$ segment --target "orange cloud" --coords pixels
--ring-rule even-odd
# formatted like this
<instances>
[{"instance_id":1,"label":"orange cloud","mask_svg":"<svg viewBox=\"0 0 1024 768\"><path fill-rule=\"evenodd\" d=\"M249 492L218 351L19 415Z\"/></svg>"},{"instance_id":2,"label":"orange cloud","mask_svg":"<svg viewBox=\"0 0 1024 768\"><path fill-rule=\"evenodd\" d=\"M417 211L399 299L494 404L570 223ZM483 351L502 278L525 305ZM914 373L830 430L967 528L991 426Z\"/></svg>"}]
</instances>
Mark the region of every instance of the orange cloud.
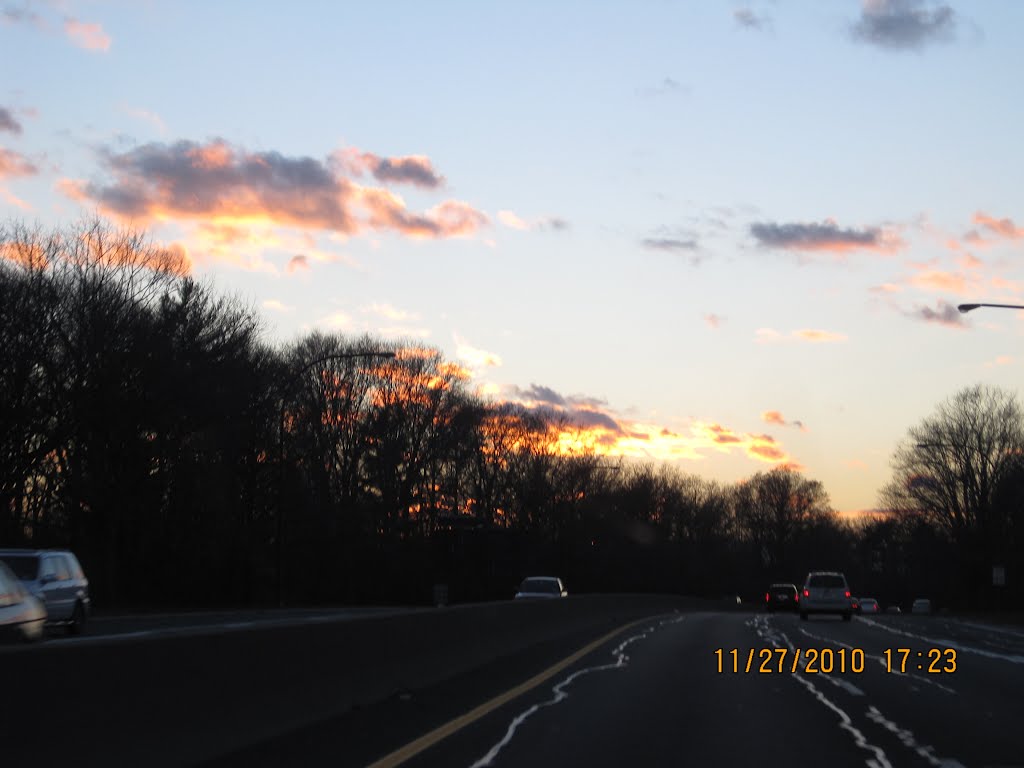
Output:
<instances>
[{"instance_id":1,"label":"orange cloud","mask_svg":"<svg viewBox=\"0 0 1024 768\"><path fill-rule=\"evenodd\" d=\"M909 278L909 283L916 287L946 293L950 293L963 296L977 293L975 286L968 282L966 275L938 270L923 270Z\"/></svg>"},{"instance_id":2,"label":"orange cloud","mask_svg":"<svg viewBox=\"0 0 1024 768\"><path fill-rule=\"evenodd\" d=\"M62 179L57 187L70 198L95 205L114 217L143 223L173 220L207 223L231 227L284 226L349 235L369 229L393 232L415 238L441 238L469 236L488 223L488 217L464 201L448 200L421 214L410 212L401 197L385 189L362 186L337 173L340 164L330 161L323 163L308 157L287 157L276 152L251 153L217 138L205 144L187 141L146 144L119 154L107 150L101 157L109 177L104 183Z\"/></svg>"},{"instance_id":3,"label":"orange cloud","mask_svg":"<svg viewBox=\"0 0 1024 768\"><path fill-rule=\"evenodd\" d=\"M0 179L14 177L20 177L36 175L38 172L38 167L24 156L12 150L8 150L0 147Z\"/></svg>"},{"instance_id":4,"label":"orange cloud","mask_svg":"<svg viewBox=\"0 0 1024 768\"><path fill-rule=\"evenodd\" d=\"M846 335L821 330L811 329L804 329L793 332L795 336L800 339L817 343L824 343L839 342L847 340Z\"/></svg>"},{"instance_id":5,"label":"orange cloud","mask_svg":"<svg viewBox=\"0 0 1024 768\"><path fill-rule=\"evenodd\" d=\"M777 411L766 411L761 414L762 421L769 424L787 427L792 426L804 431L808 431L803 422L798 420L788 421L784 418L781 412Z\"/></svg>"},{"instance_id":6,"label":"orange cloud","mask_svg":"<svg viewBox=\"0 0 1024 768\"><path fill-rule=\"evenodd\" d=\"M99 23L92 23L82 22L68 16L64 22L64 30L70 40L77 46L90 51L108 51L112 40Z\"/></svg>"},{"instance_id":7,"label":"orange cloud","mask_svg":"<svg viewBox=\"0 0 1024 768\"><path fill-rule=\"evenodd\" d=\"M1024 239L1024 228L1017 227L1010 218L997 219L980 211L973 216L973 222L981 226L991 232L1001 237L1009 239Z\"/></svg>"},{"instance_id":8,"label":"orange cloud","mask_svg":"<svg viewBox=\"0 0 1024 768\"><path fill-rule=\"evenodd\" d=\"M787 335L770 328L760 328L755 333L757 343L774 343L786 341L805 341L815 343L829 343L847 341L847 335L816 329L802 329L794 331Z\"/></svg>"}]
</instances>

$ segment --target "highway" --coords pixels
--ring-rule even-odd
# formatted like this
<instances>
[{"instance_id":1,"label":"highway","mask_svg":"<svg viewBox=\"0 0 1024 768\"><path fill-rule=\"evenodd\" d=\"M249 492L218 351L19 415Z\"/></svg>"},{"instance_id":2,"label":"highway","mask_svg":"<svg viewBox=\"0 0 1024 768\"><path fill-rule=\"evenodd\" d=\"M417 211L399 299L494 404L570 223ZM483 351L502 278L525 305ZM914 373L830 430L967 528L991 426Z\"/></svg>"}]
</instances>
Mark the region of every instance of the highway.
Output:
<instances>
[{"instance_id":1,"label":"highway","mask_svg":"<svg viewBox=\"0 0 1024 768\"><path fill-rule=\"evenodd\" d=\"M208 766L289 765L313 761L334 766L463 766L473 768L568 766L1024 766L1024 631L929 616L856 617L848 624L835 617L814 617L803 623L795 615L710 611L654 616L606 636L591 649L581 636L573 641L586 652L559 669L555 660L570 657L568 641L506 659L429 689L407 691L388 700L225 755ZM841 657L847 671L827 674L810 670L829 661L838 669ZM538 676L543 679L518 696L515 688ZM910 649L901 674L902 648Z\"/></svg>"}]
</instances>

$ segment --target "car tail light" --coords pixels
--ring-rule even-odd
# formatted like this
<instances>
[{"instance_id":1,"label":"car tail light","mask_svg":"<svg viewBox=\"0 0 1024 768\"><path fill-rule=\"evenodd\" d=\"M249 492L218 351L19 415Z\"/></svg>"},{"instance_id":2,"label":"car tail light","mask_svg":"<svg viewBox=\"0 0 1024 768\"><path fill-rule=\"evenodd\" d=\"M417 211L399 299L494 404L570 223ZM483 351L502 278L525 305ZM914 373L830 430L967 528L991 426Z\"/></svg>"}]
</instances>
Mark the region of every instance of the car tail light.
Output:
<instances>
[{"instance_id":1,"label":"car tail light","mask_svg":"<svg viewBox=\"0 0 1024 768\"><path fill-rule=\"evenodd\" d=\"M795 596L795 601L798 602L799 602L800 596L799 591Z\"/></svg>"},{"instance_id":2,"label":"car tail light","mask_svg":"<svg viewBox=\"0 0 1024 768\"><path fill-rule=\"evenodd\" d=\"M769 593L765 593L765 601L768 602L770 601L770 595Z\"/></svg>"},{"instance_id":3,"label":"car tail light","mask_svg":"<svg viewBox=\"0 0 1024 768\"><path fill-rule=\"evenodd\" d=\"M809 597L809 589L804 588L803 593L804 597Z\"/></svg>"},{"instance_id":4,"label":"car tail light","mask_svg":"<svg viewBox=\"0 0 1024 768\"><path fill-rule=\"evenodd\" d=\"M845 596L846 598L850 598L851 596L851 594L849 590L845 591Z\"/></svg>"}]
</instances>

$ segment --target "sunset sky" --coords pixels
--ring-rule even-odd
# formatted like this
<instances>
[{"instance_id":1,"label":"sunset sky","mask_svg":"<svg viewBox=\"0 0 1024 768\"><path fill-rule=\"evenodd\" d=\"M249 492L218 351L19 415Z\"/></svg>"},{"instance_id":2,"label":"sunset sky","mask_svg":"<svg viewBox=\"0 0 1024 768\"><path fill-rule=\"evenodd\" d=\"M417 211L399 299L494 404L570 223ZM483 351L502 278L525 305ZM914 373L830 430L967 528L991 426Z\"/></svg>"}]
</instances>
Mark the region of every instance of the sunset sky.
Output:
<instances>
[{"instance_id":1,"label":"sunset sky","mask_svg":"<svg viewBox=\"0 0 1024 768\"><path fill-rule=\"evenodd\" d=\"M980 381L1018 391L1024 369L1024 313L989 308L960 316L958 302L1024 303L1024 103L1022 99L1024 4L1013 0L766 0L762 2L296 2L0 2L0 221L63 227L93 213L148 231L154 242L184 250L195 274L260 309L269 338L287 342L312 329L384 336L437 347L472 371L470 387L493 399L550 405L596 431L604 451L677 464L686 471L729 482L784 463L823 483L838 511L872 510L890 473L889 457L906 430L960 388Z\"/></svg>"}]
</instances>

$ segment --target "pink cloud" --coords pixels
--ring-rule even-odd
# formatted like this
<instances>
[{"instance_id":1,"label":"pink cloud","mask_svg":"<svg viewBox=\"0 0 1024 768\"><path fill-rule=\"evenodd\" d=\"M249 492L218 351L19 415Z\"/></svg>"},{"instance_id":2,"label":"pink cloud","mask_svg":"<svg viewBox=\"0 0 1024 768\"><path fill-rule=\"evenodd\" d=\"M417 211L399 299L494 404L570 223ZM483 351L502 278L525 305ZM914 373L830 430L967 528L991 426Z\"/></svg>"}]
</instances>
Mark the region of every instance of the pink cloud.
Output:
<instances>
[{"instance_id":1,"label":"pink cloud","mask_svg":"<svg viewBox=\"0 0 1024 768\"><path fill-rule=\"evenodd\" d=\"M1024 239L1024 228L1017 227L1013 221L1009 218L997 219L980 211L973 216L973 222L981 226L985 229L1001 237L1009 239Z\"/></svg>"},{"instance_id":2,"label":"pink cloud","mask_svg":"<svg viewBox=\"0 0 1024 768\"><path fill-rule=\"evenodd\" d=\"M244 228L259 225L288 226L351 236L367 229L390 231L413 238L467 237L489 223L486 215L462 200L445 200L424 213L410 212L401 197L381 187L364 187L337 173L341 165L330 160L323 163L308 157L288 157L276 152L252 153L217 138L204 144L188 141L146 144L118 154L108 150L101 156L109 178L102 182L62 179L57 187L72 199L98 206L103 211L118 218L140 222L183 220Z\"/></svg>"},{"instance_id":3,"label":"pink cloud","mask_svg":"<svg viewBox=\"0 0 1024 768\"><path fill-rule=\"evenodd\" d=\"M111 39L99 23L82 22L68 16L64 22L64 30L70 40L77 46L90 51L101 51L105 52L110 49Z\"/></svg>"},{"instance_id":4,"label":"pink cloud","mask_svg":"<svg viewBox=\"0 0 1024 768\"><path fill-rule=\"evenodd\" d=\"M24 156L12 150L8 150L0 147L0 179L14 177L21 177L35 175L39 172L38 167Z\"/></svg>"}]
</instances>

